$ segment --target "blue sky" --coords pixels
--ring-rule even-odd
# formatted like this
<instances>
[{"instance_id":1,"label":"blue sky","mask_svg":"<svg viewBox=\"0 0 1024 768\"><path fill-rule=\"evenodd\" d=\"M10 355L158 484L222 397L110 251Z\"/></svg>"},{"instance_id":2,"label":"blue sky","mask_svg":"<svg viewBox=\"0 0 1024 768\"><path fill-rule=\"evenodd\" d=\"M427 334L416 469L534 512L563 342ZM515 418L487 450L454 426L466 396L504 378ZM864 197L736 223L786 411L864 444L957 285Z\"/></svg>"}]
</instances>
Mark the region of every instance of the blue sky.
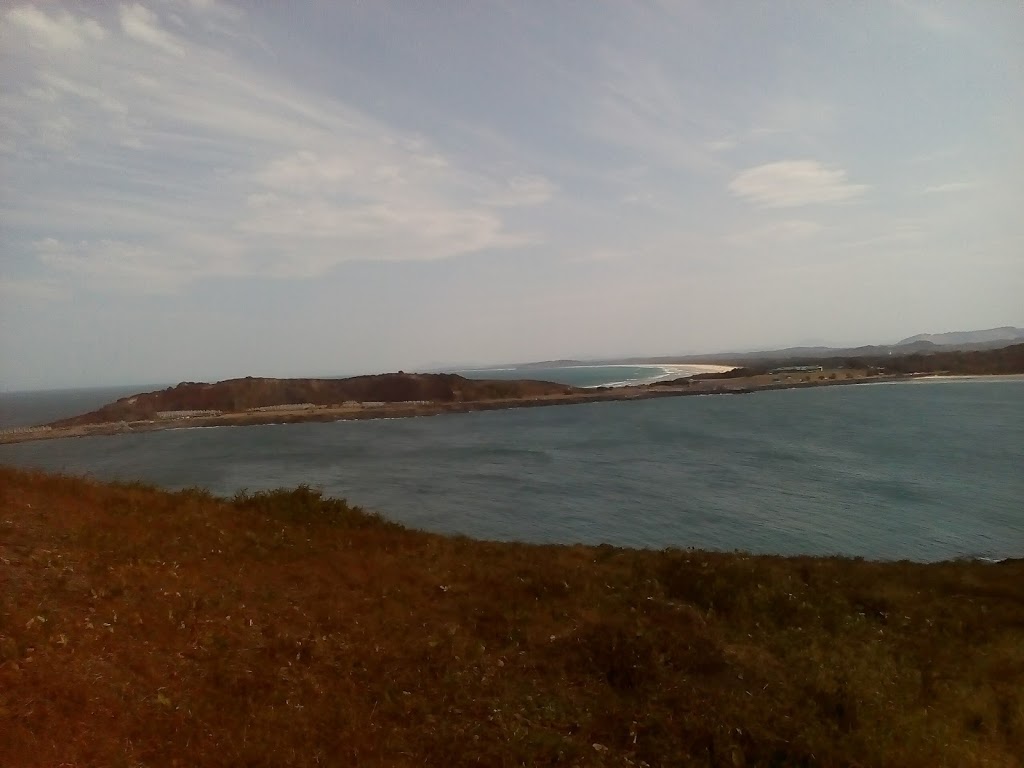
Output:
<instances>
[{"instance_id":1,"label":"blue sky","mask_svg":"<svg viewBox=\"0 0 1024 768\"><path fill-rule=\"evenodd\" d=\"M1024 8L1012 2L976 2L354 3L231 4L214 0L2 5L0 24L0 389L354 373L566 357L685 353L821 342L835 345L892 341L916 333L1024 323Z\"/></svg>"}]
</instances>

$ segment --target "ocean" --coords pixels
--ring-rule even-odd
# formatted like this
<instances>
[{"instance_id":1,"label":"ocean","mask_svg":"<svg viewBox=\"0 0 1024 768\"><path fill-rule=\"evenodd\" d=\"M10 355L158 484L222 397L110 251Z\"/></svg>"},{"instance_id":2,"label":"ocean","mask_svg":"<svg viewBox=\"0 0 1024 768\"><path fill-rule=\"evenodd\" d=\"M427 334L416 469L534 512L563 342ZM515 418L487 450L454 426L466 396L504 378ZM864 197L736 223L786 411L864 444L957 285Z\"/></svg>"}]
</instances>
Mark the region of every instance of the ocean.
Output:
<instances>
[{"instance_id":1,"label":"ocean","mask_svg":"<svg viewBox=\"0 0 1024 768\"><path fill-rule=\"evenodd\" d=\"M0 392L0 429L40 425L48 422L89 412L120 398L144 391L154 391L164 388L160 386L140 387L111 387L21 392Z\"/></svg>"},{"instance_id":2,"label":"ocean","mask_svg":"<svg viewBox=\"0 0 1024 768\"><path fill-rule=\"evenodd\" d=\"M44 441L0 446L0 462L108 479L140 480L175 489L199 485L220 494L308 484L416 528L497 540L715 549L785 554L827 554L926 561L963 557L1024 557L1024 378L878 384L590 404L372 421L184 429L143 434ZM17 421L19 408L56 418L106 395L96 391L46 394L42 403L25 395L0 395L5 418Z\"/></svg>"}]
</instances>

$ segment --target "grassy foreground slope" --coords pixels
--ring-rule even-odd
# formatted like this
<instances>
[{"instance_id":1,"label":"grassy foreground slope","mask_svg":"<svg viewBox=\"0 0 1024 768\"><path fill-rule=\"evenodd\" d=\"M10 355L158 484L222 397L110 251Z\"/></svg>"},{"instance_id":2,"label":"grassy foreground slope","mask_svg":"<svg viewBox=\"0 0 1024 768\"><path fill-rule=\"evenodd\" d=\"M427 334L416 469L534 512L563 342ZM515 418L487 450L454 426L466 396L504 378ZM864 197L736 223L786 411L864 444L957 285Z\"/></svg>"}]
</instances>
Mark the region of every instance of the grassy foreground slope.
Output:
<instances>
[{"instance_id":1,"label":"grassy foreground slope","mask_svg":"<svg viewBox=\"0 0 1024 768\"><path fill-rule=\"evenodd\" d=\"M139 486L119 486L0 468L0 765L22 766L629 765L1015 766L1024 750L1024 562L920 564L585 547L545 547L480 542L407 530L305 489L221 500L200 491L170 493Z\"/></svg>"}]
</instances>

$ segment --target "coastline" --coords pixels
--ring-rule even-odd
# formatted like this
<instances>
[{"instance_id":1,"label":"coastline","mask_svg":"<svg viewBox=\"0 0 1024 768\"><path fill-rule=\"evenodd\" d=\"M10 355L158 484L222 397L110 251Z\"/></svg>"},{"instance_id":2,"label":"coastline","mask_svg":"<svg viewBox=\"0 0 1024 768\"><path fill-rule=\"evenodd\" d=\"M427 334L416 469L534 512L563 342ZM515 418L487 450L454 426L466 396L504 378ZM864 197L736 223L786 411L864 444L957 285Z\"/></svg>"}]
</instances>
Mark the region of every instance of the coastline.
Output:
<instances>
[{"instance_id":1,"label":"coastline","mask_svg":"<svg viewBox=\"0 0 1024 768\"><path fill-rule=\"evenodd\" d=\"M934 380L948 377L929 374L858 375L852 378L784 380L768 374L744 378L694 380L687 383L648 384L635 386L603 387L592 392L484 400L418 403L397 402L371 406L353 405L321 406L272 411L245 411L178 419L123 422L104 422L64 427L38 426L0 433L0 445L91 436L112 436L169 430L209 427L244 426L415 417L519 408L577 405L590 403L643 400L673 397L736 394L815 387L894 383L925 379ZM980 376L983 380L996 377Z\"/></svg>"},{"instance_id":2,"label":"coastline","mask_svg":"<svg viewBox=\"0 0 1024 768\"><path fill-rule=\"evenodd\" d=\"M1024 374L1019 373L1003 374L933 374L932 373L919 375L914 378L918 381L926 382L939 381L1010 381L1017 380L1024 381Z\"/></svg>"}]
</instances>

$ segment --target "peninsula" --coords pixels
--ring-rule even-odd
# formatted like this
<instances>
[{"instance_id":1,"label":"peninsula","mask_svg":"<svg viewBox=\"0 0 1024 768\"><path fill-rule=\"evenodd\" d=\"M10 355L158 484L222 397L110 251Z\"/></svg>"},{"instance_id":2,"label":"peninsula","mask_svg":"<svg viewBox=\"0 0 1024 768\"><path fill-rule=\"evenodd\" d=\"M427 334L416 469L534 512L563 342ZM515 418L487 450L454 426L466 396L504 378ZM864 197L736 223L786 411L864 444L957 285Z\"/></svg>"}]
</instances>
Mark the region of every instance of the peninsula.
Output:
<instances>
[{"instance_id":1,"label":"peninsula","mask_svg":"<svg viewBox=\"0 0 1024 768\"><path fill-rule=\"evenodd\" d=\"M410 417L489 410L716 394L743 394L767 390L902 381L933 375L1003 375L1024 373L1024 343L998 349L825 359L752 360L745 367L634 386L581 388L548 381L471 379L451 373L392 373L336 379L284 379L247 377L212 383L185 382L166 389L125 397L91 412L41 425L0 431L0 444L59 438L143 432L180 428Z\"/></svg>"},{"instance_id":2,"label":"peninsula","mask_svg":"<svg viewBox=\"0 0 1024 768\"><path fill-rule=\"evenodd\" d=\"M582 388L552 382L528 380L476 380L453 374L412 374L402 372L342 379L294 379L244 378L211 383L186 382L166 389L125 397L91 412L37 426L0 431L0 444L59 438L144 432L190 427L227 426L410 417L489 410L726 393L743 393L767 389L904 379L906 374L887 375L867 369L836 371L816 370L774 374L744 368L721 374L705 374L652 385Z\"/></svg>"}]
</instances>

